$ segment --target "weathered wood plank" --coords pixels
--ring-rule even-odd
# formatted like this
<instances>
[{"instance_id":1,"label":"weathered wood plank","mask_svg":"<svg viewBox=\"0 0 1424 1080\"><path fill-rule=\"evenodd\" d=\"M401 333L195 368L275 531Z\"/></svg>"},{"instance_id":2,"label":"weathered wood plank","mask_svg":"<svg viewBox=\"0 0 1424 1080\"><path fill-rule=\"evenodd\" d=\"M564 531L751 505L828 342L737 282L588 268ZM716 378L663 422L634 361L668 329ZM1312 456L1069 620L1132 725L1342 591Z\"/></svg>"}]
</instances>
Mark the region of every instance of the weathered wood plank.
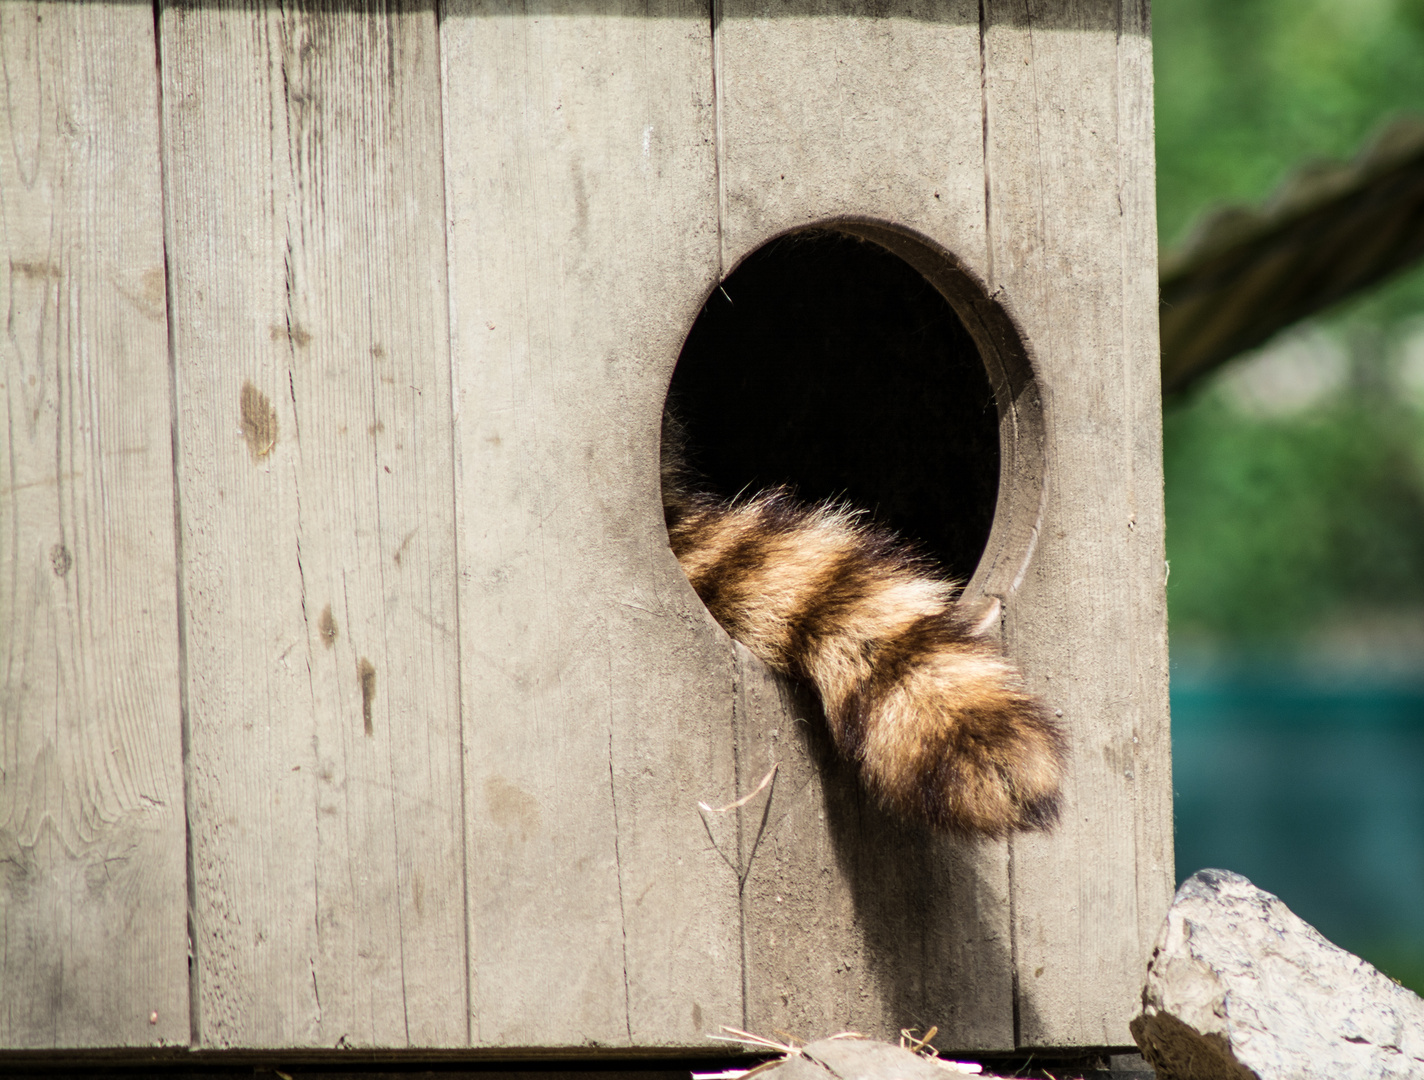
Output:
<instances>
[{"instance_id":1,"label":"weathered wood plank","mask_svg":"<svg viewBox=\"0 0 1424 1080\"><path fill-rule=\"evenodd\" d=\"M745 789L753 790L774 765L777 771L766 795L750 800L742 812L742 863L746 876L748 1031L784 1031L800 1037L855 1028L898 1033L902 1028L941 1029L936 1042L949 1047L1006 1046L1012 1041L1007 879L1001 861L1004 845L992 845L987 853L972 842L949 839L904 826L867 803L853 770L836 761L813 697L781 680L739 647L740 771Z\"/></svg>"},{"instance_id":2,"label":"weathered wood plank","mask_svg":"<svg viewBox=\"0 0 1424 1080\"><path fill-rule=\"evenodd\" d=\"M897 0L873 5L856 0L798 0L791 6L772 0L723 0L718 4L717 63L725 271L777 233L829 220L867 218L912 229L938 242L972 268L982 266L985 250L982 118L977 4L966 0Z\"/></svg>"},{"instance_id":3,"label":"weathered wood plank","mask_svg":"<svg viewBox=\"0 0 1424 1080\"><path fill-rule=\"evenodd\" d=\"M610 0L549 16L503 0L457 0L443 12L442 34L457 431L462 651L469 829L471 974L477 1045L688 1045L742 1015L736 876L708 839L695 804L720 805L734 796L730 652L669 553L658 493L659 426L663 395L682 341L717 275L710 36L705 6L685 0L633 5Z\"/></svg>"},{"instance_id":4,"label":"weathered wood plank","mask_svg":"<svg viewBox=\"0 0 1424 1080\"><path fill-rule=\"evenodd\" d=\"M1040 545L1017 603L1007 610L1006 635L1011 651L1022 658L1033 686L1063 713L1072 741L1073 762L1063 823L1052 835L1018 838L1011 846L1021 1045L1124 1044L1148 951L1171 891L1160 431L1155 317L1150 63L1144 11L1130 0L1074 4L1036 2L986 5L985 80L992 283L1022 322L1043 384L1049 436L1047 491Z\"/></svg>"},{"instance_id":5,"label":"weathered wood plank","mask_svg":"<svg viewBox=\"0 0 1424 1080\"><path fill-rule=\"evenodd\" d=\"M1123 277L1124 337L1135 363L1132 425L1134 465L1142 471L1149 512L1143 524L1145 542L1137 547L1131 600L1140 628L1131 638L1133 758L1121 762L1125 778L1132 779L1136 829L1137 943L1142 949L1138 970L1150 955L1177 882L1175 873L1166 594L1165 511L1161 501L1162 414L1155 174L1155 139L1150 5L1148 0L1122 3L1117 43L1118 143L1123 183Z\"/></svg>"},{"instance_id":6,"label":"weathered wood plank","mask_svg":"<svg viewBox=\"0 0 1424 1080\"><path fill-rule=\"evenodd\" d=\"M37 4L0 1L0 245L0 309L8 314L0 349L0 389L6 405L7 434L0 442L0 890L0 1045L13 1048L172 1044L188 1041L187 921L171 428L155 51L151 11L128 5Z\"/></svg>"},{"instance_id":7,"label":"weathered wood plank","mask_svg":"<svg viewBox=\"0 0 1424 1080\"><path fill-rule=\"evenodd\" d=\"M179 432L178 448L191 726L190 811L194 863L195 1035L202 1046L461 1046L468 1040L451 440L437 43L433 10L372 5L362 10L248 5L164 9L161 24Z\"/></svg>"},{"instance_id":8,"label":"weathered wood plank","mask_svg":"<svg viewBox=\"0 0 1424 1080\"><path fill-rule=\"evenodd\" d=\"M1013 1044L1007 851L1003 844L965 845L899 826L866 805L853 778L833 765L810 701L780 698L754 660L741 665L739 732L742 786L754 785L774 761L781 764L766 830L752 859L744 901L748 955L748 1024L753 1031L786 1030L807 1039L850 1028L893 1040L904 1026L939 1027L941 1046L1000 1048ZM924 237L979 275L986 257L978 5L958 0L908 0L871 9L853 2L800 4L794 11L759 0L722 0L716 39L726 268L781 232L825 221L874 222ZM749 807L742 822L745 843L756 834Z\"/></svg>"}]
</instances>

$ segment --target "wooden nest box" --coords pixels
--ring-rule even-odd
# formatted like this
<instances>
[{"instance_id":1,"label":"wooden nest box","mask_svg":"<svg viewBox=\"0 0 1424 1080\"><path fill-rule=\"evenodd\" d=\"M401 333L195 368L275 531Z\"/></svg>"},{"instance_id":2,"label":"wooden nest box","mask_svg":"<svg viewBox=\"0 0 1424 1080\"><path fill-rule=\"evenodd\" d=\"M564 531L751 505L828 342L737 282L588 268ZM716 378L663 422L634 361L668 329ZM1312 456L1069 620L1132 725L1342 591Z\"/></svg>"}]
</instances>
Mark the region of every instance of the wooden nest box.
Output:
<instances>
[{"instance_id":1,"label":"wooden nest box","mask_svg":"<svg viewBox=\"0 0 1424 1080\"><path fill-rule=\"evenodd\" d=\"M1172 885L1150 57L1146 3L969 0L542 0L316 6L234 3L0 3L6 98L0 117L6 439L0 443L0 1047L558 1052L708 1050L721 1024L808 1037L938 1026L942 1048L1121 1046ZM901 826L864 803L854 779L830 760L815 704L731 643L698 602L670 553L659 501L659 421L671 384L708 473L729 483L783 478L861 499L971 578L963 603L1000 608L1004 645L1072 734L1066 812L1055 832L977 845Z\"/></svg>"}]
</instances>

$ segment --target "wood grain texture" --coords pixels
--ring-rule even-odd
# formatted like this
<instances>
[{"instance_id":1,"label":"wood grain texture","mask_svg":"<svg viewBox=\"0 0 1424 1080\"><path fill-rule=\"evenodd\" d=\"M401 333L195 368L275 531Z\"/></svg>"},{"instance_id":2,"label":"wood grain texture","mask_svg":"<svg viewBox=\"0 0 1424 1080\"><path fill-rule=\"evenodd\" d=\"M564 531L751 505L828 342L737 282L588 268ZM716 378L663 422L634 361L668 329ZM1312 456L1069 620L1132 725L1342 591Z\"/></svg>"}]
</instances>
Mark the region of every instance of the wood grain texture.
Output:
<instances>
[{"instance_id":1,"label":"wood grain texture","mask_svg":"<svg viewBox=\"0 0 1424 1080\"><path fill-rule=\"evenodd\" d=\"M1151 135L1151 73L1145 9L1130 0L727 0L708 7L690 0L452 0L445 8L240 2L161 9L158 82L151 12L121 4L30 5L0 0L5 104L0 160L7 441L0 449L0 656L0 1046L111 1046L188 1040L203 1048L665 1048L698 1046L723 1023L811 1038L849 1027L893 1039L902 1026L937 1027L946 1049L1125 1044L1145 960L1170 894L1172 872ZM1068 811L1056 833L981 846L939 839L886 819L831 754L814 703L729 641L696 599L668 549L657 485L659 414L677 354L706 297L740 260L777 235L829 223L897 252L946 293L983 352L1000 404L1004 478L995 526L967 602L1003 604L1002 639L1073 735Z\"/></svg>"},{"instance_id":2,"label":"wood grain texture","mask_svg":"<svg viewBox=\"0 0 1424 1080\"><path fill-rule=\"evenodd\" d=\"M1010 1047L1013 1036L1005 847L946 838L901 823L869 803L852 768L837 760L813 695L790 686L739 646L739 764L743 787L752 791L774 765L777 772L766 796L752 800L742 809L741 838L747 966L747 1031L786 1031L799 1038L850 1029L899 1035L901 1028L938 1029L937 1044L961 1049Z\"/></svg>"},{"instance_id":3,"label":"wood grain texture","mask_svg":"<svg viewBox=\"0 0 1424 1080\"><path fill-rule=\"evenodd\" d=\"M739 731L743 787L780 762L767 829L752 861L744 900L748 954L748 1023L752 1030L787 1030L807 1040L849 1028L892 1040L903 1027L940 1027L940 1045L998 1049L1013 1045L1007 850L1003 844L962 844L898 825L866 804L853 777L833 761L815 703L778 694L754 660L741 664ZM978 5L957 0L911 0L871 9L855 3L801 4L792 10L755 0L723 0L716 38L725 266L784 232L820 223L855 223L856 232L897 249L908 235L923 270L945 289L977 338L987 334L965 275L981 275L986 253ZM996 547L1023 547L1032 531L1026 520L1015 545L998 538ZM991 590L1005 592L1013 572Z\"/></svg>"},{"instance_id":4,"label":"wood grain texture","mask_svg":"<svg viewBox=\"0 0 1424 1080\"><path fill-rule=\"evenodd\" d=\"M686 1046L742 1016L737 877L704 829L696 804L722 805L734 798L730 651L671 557L660 507L657 446L664 393L685 334L717 278L710 29L704 6L679 0L636 6L609 0L552 15L500 0L461 0L446 7L442 30L457 435L462 645L470 883L471 987L476 1045Z\"/></svg>"},{"instance_id":5,"label":"wood grain texture","mask_svg":"<svg viewBox=\"0 0 1424 1080\"><path fill-rule=\"evenodd\" d=\"M795 0L790 6L773 0L720 0L716 52L724 267L729 272L739 260L779 233L831 220L868 219L912 229L940 243L968 266L979 267L984 259L984 193L977 5L969 0L899 0L871 5L854 0Z\"/></svg>"},{"instance_id":6,"label":"wood grain texture","mask_svg":"<svg viewBox=\"0 0 1424 1080\"><path fill-rule=\"evenodd\" d=\"M191 750L189 784L193 857L196 1039L202 1046L457 1047L468 1041L453 504L437 42L433 11L372 6L357 11L233 5L162 12L166 163L179 425L178 449Z\"/></svg>"},{"instance_id":7,"label":"wood grain texture","mask_svg":"<svg viewBox=\"0 0 1424 1080\"><path fill-rule=\"evenodd\" d=\"M1018 317L1032 348L1043 390L1047 433L1047 491L1038 552L1005 624L1008 647L1022 659L1032 686L1062 711L1073 744L1064 820L1052 835L1018 838L1012 844L1014 939L1019 998L1019 1042L1024 1045L1125 1045L1153 935L1170 897L1172 875L1158 368L1156 332L1150 63L1144 12L1134 3L986 3L985 80L991 283Z\"/></svg>"},{"instance_id":8,"label":"wood grain texture","mask_svg":"<svg viewBox=\"0 0 1424 1080\"><path fill-rule=\"evenodd\" d=\"M1137 943L1149 958L1176 883L1174 852L1166 592L1165 515L1161 500L1162 421L1157 252L1152 50L1149 2L1122 4L1117 42L1118 141L1123 183L1123 273L1124 339L1135 364L1131 422L1135 471L1147 496L1151 514L1142 525L1146 540L1135 553L1132 600L1139 626L1131 638L1133 759L1122 762L1125 779L1133 781L1135 836Z\"/></svg>"},{"instance_id":9,"label":"wood grain texture","mask_svg":"<svg viewBox=\"0 0 1424 1080\"><path fill-rule=\"evenodd\" d=\"M179 1044L188 1041L184 836L169 373L159 166L158 92L151 11L133 6L5 3L0 6L0 305L7 317L0 343L0 388L7 427L0 454L0 1046L31 1048Z\"/></svg>"}]
</instances>

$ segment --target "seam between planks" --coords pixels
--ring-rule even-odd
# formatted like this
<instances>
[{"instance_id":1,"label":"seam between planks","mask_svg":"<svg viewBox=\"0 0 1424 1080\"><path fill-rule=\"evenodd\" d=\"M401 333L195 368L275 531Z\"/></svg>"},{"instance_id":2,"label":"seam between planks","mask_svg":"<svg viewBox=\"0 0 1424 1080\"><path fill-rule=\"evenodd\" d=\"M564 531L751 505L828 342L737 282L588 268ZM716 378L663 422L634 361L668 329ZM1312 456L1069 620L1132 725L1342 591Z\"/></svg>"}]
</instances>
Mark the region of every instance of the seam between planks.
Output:
<instances>
[{"instance_id":1,"label":"seam between planks","mask_svg":"<svg viewBox=\"0 0 1424 1080\"><path fill-rule=\"evenodd\" d=\"M182 530L181 439L178 406L176 327L174 317L174 287L171 257L171 202L168 165L162 30L163 0L152 0L161 207L162 211L166 337L168 355L175 567L175 610L177 626L178 680L185 856L186 927L189 995L189 1046L198 1046L201 1032L200 966L195 962L196 920L196 878L190 809L192 805L191 738L185 559Z\"/></svg>"},{"instance_id":2,"label":"seam between planks","mask_svg":"<svg viewBox=\"0 0 1424 1080\"><path fill-rule=\"evenodd\" d=\"M465 1012L466 1046L475 1045L476 1025L473 1009L475 998L471 928L467 754L464 703L460 613L461 579L459 530L460 516L461 458L459 452L459 382L456 375L456 328L452 281L453 276L447 166L449 145L445 114L448 73L444 48L445 0L433 0L435 64L439 79L435 103L441 150L440 166L441 217L445 246L444 259L447 326L447 373L450 380L450 449L452 464L450 493L453 529L452 546L454 594L453 607L455 642L457 728L460 734L459 777L460 805L460 850L463 912Z\"/></svg>"},{"instance_id":3,"label":"seam between planks","mask_svg":"<svg viewBox=\"0 0 1424 1080\"><path fill-rule=\"evenodd\" d=\"M717 270L717 280L720 285L726 278L726 259L724 237L724 223L726 216L726 187L724 171L724 144L722 100L723 86L720 43L722 16L722 0L709 0L712 100L714 124L714 171L716 194Z\"/></svg>"}]
</instances>

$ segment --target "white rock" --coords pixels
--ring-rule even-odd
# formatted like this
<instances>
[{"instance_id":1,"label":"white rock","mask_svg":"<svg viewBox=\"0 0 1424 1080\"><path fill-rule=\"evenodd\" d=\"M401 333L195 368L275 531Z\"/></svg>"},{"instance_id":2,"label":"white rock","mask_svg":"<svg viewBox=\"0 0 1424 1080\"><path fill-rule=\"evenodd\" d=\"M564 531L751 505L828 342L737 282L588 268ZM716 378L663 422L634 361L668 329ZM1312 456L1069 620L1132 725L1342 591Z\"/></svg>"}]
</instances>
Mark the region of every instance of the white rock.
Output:
<instances>
[{"instance_id":1,"label":"white rock","mask_svg":"<svg viewBox=\"0 0 1424 1080\"><path fill-rule=\"evenodd\" d=\"M1130 1024L1133 1037L1161 1080L1418 1080L1424 1076L1424 1001L1361 959L1332 944L1272 895L1255 887L1244 877L1227 871L1203 869L1179 888L1156 944L1143 993L1144 1012Z\"/></svg>"}]
</instances>

